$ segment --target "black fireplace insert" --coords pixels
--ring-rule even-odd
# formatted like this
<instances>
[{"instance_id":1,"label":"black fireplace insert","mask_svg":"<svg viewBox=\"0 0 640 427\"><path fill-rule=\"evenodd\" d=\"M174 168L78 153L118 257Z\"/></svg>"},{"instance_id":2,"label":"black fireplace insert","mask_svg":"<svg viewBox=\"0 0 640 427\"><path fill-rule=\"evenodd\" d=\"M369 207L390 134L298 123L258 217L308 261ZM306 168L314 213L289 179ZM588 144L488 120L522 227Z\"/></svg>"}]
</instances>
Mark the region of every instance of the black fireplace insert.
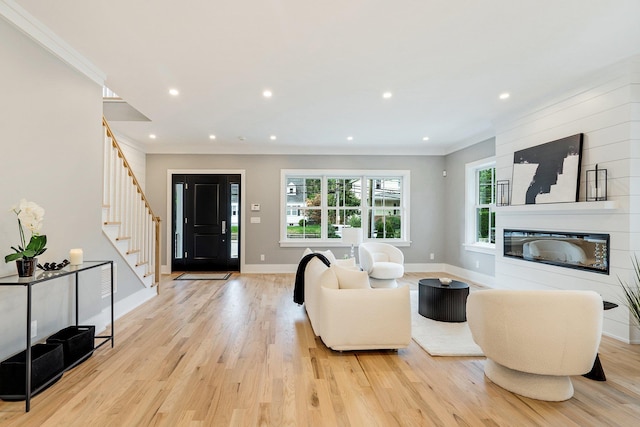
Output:
<instances>
[{"instance_id":1,"label":"black fireplace insert","mask_svg":"<svg viewBox=\"0 0 640 427\"><path fill-rule=\"evenodd\" d=\"M503 234L504 238L504 256L569 268L584 270L605 274L609 274L609 234L580 233L505 229Z\"/></svg>"}]
</instances>

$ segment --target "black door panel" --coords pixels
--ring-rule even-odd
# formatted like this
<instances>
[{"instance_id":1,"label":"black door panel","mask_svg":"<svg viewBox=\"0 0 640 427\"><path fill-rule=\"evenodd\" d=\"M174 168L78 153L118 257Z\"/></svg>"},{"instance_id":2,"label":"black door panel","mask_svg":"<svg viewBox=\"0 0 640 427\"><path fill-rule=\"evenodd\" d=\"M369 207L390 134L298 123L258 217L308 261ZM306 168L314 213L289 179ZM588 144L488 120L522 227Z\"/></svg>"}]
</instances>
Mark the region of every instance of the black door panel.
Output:
<instances>
[{"instance_id":1,"label":"black door panel","mask_svg":"<svg viewBox=\"0 0 640 427\"><path fill-rule=\"evenodd\" d=\"M228 237L231 233L231 217L232 209L230 183L239 183L239 175L173 175L173 210L174 250L172 256L172 270L193 271L223 271L237 268L238 264L237 255L233 258L231 254L231 242ZM237 242L234 242L234 249L237 249Z\"/></svg>"}]
</instances>

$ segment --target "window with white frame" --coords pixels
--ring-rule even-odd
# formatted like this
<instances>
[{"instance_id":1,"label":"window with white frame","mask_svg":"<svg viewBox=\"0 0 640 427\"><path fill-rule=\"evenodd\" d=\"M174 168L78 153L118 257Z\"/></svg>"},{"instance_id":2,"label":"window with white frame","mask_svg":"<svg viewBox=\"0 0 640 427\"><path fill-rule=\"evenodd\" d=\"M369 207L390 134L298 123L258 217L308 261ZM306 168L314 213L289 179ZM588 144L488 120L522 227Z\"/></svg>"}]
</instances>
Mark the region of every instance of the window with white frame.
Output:
<instances>
[{"instance_id":1,"label":"window with white frame","mask_svg":"<svg viewBox=\"0 0 640 427\"><path fill-rule=\"evenodd\" d=\"M480 247L491 249L495 248L495 210L496 184L495 159L491 158L478 161L466 165L466 213L465 217L466 225L466 238L467 248Z\"/></svg>"},{"instance_id":2,"label":"window with white frame","mask_svg":"<svg viewBox=\"0 0 640 427\"><path fill-rule=\"evenodd\" d=\"M282 170L282 198L281 245L306 245L311 243L340 244L343 227L362 227L365 239L385 240L398 243L409 241L409 211L408 207L409 171L332 171Z\"/></svg>"}]
</instances>

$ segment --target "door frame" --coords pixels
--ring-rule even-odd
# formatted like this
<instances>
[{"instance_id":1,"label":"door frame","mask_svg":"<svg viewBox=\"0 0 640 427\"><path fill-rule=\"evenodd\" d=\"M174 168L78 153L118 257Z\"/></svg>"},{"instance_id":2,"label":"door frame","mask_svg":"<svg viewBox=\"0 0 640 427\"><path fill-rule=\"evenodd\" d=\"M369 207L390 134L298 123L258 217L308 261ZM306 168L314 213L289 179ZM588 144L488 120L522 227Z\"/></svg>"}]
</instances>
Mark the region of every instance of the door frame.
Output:
<instances>
[{"instance_id":1,"label":"door frame","mask_svg":"<svg viewBox=\"0 0 640 427\"><path fill-rule=\"evenodd\" d=\"M166 209L167 217L171 218L173 208L172 199L172 183L173 175L187 175L191 174L210 175L240 175L240 225L241 229L240 238L240 261L239 265L240 273L245 272L245 243L246 217L245 213L246 205L246 193L245 188L246 182L245 175L247 170L241 169L168 169L167 174L166 197L167 205ZM165 223L165 247L166 263L162 269L164 274L169 274L172 272L171 259L172 258L170 241L172 243L172 227L169 219Z\"/></svg>"}]
</instances>

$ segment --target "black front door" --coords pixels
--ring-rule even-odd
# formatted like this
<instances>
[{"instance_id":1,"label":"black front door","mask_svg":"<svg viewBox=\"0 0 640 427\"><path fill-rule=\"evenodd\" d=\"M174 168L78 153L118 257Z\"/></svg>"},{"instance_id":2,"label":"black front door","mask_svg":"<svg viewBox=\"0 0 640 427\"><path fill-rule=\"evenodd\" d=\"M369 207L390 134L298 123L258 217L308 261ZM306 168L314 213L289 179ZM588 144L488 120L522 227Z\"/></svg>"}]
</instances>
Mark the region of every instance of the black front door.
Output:
<instances>
[{"instance_id":1,"label":"black front door","mask_svg":"<svg viewBox=\"0 0 640 427\"><path fill-rule=\"evenodd\" d=\"M239 175L173 175L173 219L172 224L173 234L172 271L218 271L237 270L239 263L238 256L239 214Z\"/></svg>"}]
</instances>

